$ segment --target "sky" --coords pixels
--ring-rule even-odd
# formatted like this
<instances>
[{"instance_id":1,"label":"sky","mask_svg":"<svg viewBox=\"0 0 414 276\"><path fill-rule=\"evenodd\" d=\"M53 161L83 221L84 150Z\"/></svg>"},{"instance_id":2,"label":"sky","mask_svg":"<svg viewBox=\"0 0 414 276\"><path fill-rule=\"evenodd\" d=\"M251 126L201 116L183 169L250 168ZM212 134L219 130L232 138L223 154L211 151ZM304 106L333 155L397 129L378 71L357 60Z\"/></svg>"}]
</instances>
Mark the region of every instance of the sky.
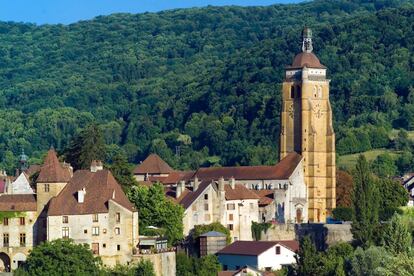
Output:
<instances>
[{"instance_id":1,"label":"sky","mask_svg":"<svg viewBox=\"0 0 414 276\"><path fill-rule=\"evenodd\" d=\"M56 23L68 24L83 20L91 19L99 15L106 15L121 12L135 13L150 12L179 8L202 7L209 5L221 6L226 5L255 6L263 6L278 3L287 3L300 2L300 0L203 0L127 0L0 0L0 21L5 21L26 22L35 23L39 25L44 24L58 24Z\"/></svg>"}]
</instances>

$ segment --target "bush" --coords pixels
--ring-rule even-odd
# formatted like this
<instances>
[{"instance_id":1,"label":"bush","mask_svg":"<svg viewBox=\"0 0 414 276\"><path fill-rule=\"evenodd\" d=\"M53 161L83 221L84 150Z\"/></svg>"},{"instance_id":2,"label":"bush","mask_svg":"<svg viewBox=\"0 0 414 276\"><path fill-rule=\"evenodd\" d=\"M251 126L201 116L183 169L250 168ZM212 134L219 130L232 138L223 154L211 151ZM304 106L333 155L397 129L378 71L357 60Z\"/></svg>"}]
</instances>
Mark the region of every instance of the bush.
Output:
<instances>
[{"instance_id":1,"label":"bush","mask_svg":"<svg viewBox=\"0 0 414 276\"><path fill-rule=\"evenodd\" d=\"M402 215L403 213L404 212L400 209L396 207L389 207L381 209L380 209L379 213L379 217L381 221L386 221L390 220L393 215L396 214Z\"/></svg>"},{"instance_id":2,"label":"bush","mask_svg":"<svg viewBox=\"0 0 414 276\"><path fill-rule=\"evenodd\" d=\"M335 220L346 221L351 221L352 219L353 213L353 209L349 207L338 207L334 209L332 213L333 213L333 217Z\"/></svg>"}]
</instances>

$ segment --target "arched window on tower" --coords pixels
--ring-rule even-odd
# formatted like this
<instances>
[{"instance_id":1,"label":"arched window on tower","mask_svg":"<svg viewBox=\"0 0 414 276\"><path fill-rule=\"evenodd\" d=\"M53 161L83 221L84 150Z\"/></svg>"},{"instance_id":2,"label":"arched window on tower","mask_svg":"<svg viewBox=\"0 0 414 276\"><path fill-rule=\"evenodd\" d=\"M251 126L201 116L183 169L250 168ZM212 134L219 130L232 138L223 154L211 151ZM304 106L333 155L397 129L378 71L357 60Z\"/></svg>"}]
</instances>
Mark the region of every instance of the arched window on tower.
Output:
<instances>
[{"instance_id":1,"label":"arched window on tower","mask_svg":"<svg viewBox=\"0 0 414 276\"><path fill-rule=\"evenodd\" d=\"M322 98L322 88L320 85L318 88L318 97L321 98Z\"/></svg>"},{"instance_id":2,"label":"arched window on tower","mask_svg":"<svg viewBox=\"0 0 414 276\"><path fill-rule=\"evenodd\" d=\"M301 98L301 86L297 85L299 86L296 86L296 96L297 98Z\"/></svg>"},{"instance_id":3,"label":"arched window on tower","mask_svg":"<svg viewBox=\"0 0 414 276\"><path fill-rule=\"evenodd\" d=\"M294 96L294 87L292 84L290 92L290 96L293 100Z\"/></svg>"}]
</instances>

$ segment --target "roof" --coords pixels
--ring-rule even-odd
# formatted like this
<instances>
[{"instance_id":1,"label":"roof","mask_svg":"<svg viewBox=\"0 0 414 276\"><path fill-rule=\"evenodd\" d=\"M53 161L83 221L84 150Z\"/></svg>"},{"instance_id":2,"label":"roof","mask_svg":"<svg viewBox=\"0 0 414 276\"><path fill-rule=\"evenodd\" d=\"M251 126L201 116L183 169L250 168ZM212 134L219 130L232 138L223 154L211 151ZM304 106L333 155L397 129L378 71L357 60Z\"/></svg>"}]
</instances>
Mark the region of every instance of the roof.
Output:
<instances>
[{"instance_id":1,"label":"roof","mask_svg":"<svg viewBox=\"0 0 414 276\"><path fill-rule=\"evenodd\" d=\"M169 165L156 154L150 154L144 161L135 168L134 173L135 174L165 174L170 173L174 171Z\"/></svg>"},{"instance_id":2,"label":"roof","mask_svg":"<svg viewBox=\"0 0 414 276\"><path fill-rule=\"evenodd\" d=\"M94 172L87 170L77 170L72 178L62 191L55 197L51 199L48 211L48 215L79 215L83 214L108 213L108 202L112 200L130 211L134 211L134 206L127 198L122 189L109 170L101 170ZM84 187L86 192L83 204L77 201L77 192L83 189Z\"/></svg>"},{"instance_id":3,"label":"roof","mask_svg":"<svg viewBox=\"0 0 414 276\"><path fill-rule=\"evenodd\" d=\"M240 255L257 256L261 254L267 250L278 244L282 245L295 252L299 249L299 242L292 240L290 241L236 241L222 249L216 254L236 255Z\"/></svg>"},{"instance_id":4,"label":"roof","mask_svg":"<svg viewBox=\"0 0 414 276\"><path fill-rule=\"evenodd\" d=\"M225 186L224 184L225 196L226 200L234 200L253 199L259 199L258 195L252 191L248 189L243 185L239 184L236 184L234 189L232 189L230 185L226 184Z\"/></svg>"},{"instance_id":5,"label":"roof","mask_svg":"<svg viewBox=\"0 0 414 276\"><path fill-rule=\"evenodd\" d=\"M167 185L175 184L182 180L187 181L185 182L189 181L194 174L194 171L173 171L167 176L151 176L147 179L152 182L159 182L164 184Z\"/></svg>"},{"instance_id":6,"label":"roof","mask_svg":"<svg viewBox=\"0 0 414 276\"><path fill-rule=\"evenodd\" d=\"M179 202L186 210L203 192L210 184L214 184L210 181L202 181L199 185L197 189L197 190L187 193Z\"/></svg>"},{"instance_id":7,"label":"roof","mask_svg":"<svg viewBox=\"0 0 414 276\"><path fill-rule=\"evenodd\" d=\"M222 177L226 179L234 178L237 180L253 180L260 179L275 180L288 179L296 168L299 163L303 157L295 152L290 153L277 164L272 166L249 166L227 167L221 167L199 168L195 173L193 177L197 176L201 180L217 180Z\"/></svg>"},{"instance_id":8,"label":"roof","mask_svg":"<svg viewBox=\"0 0 414 276\"><path fill-rule=\"evenodd\" d=\"M223 233L216 231L210 231L208 232L207 232L203 234L202 234L198 237L225 237L227 236Z\"/></svg>"},{"instance_id":9,"label":"roof","mask_svg":"<svg viewBox=\"0 0 414 276\"><path fill-rule=\"evenodd\" d=\"M64 183L70 181L71 175L69 168L62 166L59 161L56 153L54 149L50 149L47 154L44 164L41 166L39 175L36 182L49 183Z\"/></svg>"},{"instance_id":10,"label":"roof","mask_svg":"<svg viewBox=\"0 0 414 276\"><path fill-rule=\"evenodd\" d=\"M0 195L0 211L36 211L37 209L36 196L33 194L18 194L14 195L4 194L5 195Z\"/></svg>"},{"instance_id":11,"label":"roof","mask_svg":"<svg viewBox=\"0 0 414 276\"><path fill-rule=\"evenodd\" d=\"M314 53L310 52L311 53L306 52L302 52L298 54L295 57L291 66L288 66L288 68L301 68L305 67L312 68L316 68L325 69L326 67L320 63L319 59L318 58Z\"/></svg>"},{"instance_id":12,"label":"roof","mask_svg":"<svg viewBox=\"0 0 414 276\"><path fill-rule=\"evenodd\" d=\"M251 190L258 195L260 199L259 200L259 206L264 206L268 205L272 203L274 199L274 190Z\"/></svg>"},{"instance_id":13,"label":"roof","mask_svg":"<svg viewBox=\"0 0 414 276\"><path fill-rule=\"evenodd\" d=\"M32 165L30 165L28 169L24 172L28 175L29 179L30 177L31 176L36 173L40 171L41 167L40 165L34 164Z\"/></svg>"}]
</instances>

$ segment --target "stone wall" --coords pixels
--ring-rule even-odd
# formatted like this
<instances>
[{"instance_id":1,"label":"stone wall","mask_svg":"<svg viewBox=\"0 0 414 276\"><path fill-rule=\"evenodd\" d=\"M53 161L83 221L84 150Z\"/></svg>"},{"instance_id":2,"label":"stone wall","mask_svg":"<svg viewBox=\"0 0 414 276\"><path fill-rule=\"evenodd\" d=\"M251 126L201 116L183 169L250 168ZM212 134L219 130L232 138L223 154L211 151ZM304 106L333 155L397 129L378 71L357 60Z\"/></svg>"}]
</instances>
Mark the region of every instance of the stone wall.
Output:
<instances>
[{"instance_id":1,"label":"stone wall","mask_svg":"<svg viewBox=\"0 0 414 276\"><path fill-rule=\"evenodd\" d=\"M265 232L262 232L261 236L261 240L265 241L284 240L294 240L296 236L294 224L277 224L272 226Z\"/></svg>"},{"instance_id":2,"label":"stone wall","mask_svg":"<svg viewBox=\"0 0 414 276\"><path fill-rule=\"evenodd\" d=\"M133 262L136 263L140 262L142 260L148 260L152 262L154 267L155 273L158 276L175 276L176 274L176 255L174 251L172 252L167 252L154 254L136 255L133 256Z\"/></svg>"}]
</instances>

